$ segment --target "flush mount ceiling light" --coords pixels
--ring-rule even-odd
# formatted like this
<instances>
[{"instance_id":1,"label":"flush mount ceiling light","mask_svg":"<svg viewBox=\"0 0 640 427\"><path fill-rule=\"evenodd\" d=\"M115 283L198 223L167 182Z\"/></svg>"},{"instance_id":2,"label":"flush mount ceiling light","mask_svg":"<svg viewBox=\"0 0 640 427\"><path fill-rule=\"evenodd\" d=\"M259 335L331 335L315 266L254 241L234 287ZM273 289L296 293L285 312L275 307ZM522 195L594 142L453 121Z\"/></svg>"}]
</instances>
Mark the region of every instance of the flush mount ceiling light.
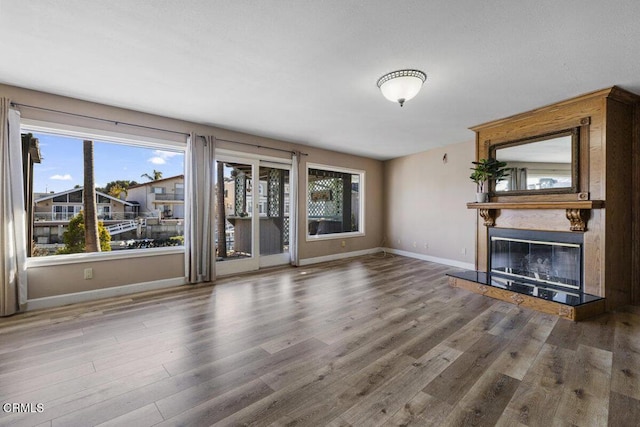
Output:
<instances>
[{"instance_id":1,"label":"flush mount ceiling light","mask_svg":"<svg viewBox=\"0 0 640 427\"><path fill-rule=\"evenodd\" d=\"M413 69L406 69L392 72L384 75L378 79L377 84L385 98L393 102L398 102L402 108L404 102L416 97L427 77L425 73L421 71Z\"/></svg>"}]
</instances>

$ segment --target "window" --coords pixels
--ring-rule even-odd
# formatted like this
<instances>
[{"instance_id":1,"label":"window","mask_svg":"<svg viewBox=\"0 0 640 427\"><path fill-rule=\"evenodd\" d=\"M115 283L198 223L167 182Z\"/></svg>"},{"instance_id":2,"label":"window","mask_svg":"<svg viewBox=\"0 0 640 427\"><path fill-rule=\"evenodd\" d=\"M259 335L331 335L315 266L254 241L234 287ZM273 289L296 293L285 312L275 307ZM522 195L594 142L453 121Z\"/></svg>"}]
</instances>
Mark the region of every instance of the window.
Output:
<instances>
[{"instance_id":1,"label":"window","mask_svg":"<svg viewBox=\"0 0 640 427\"><path fill-rule=\"evenodd\" d=\"M31 134L37 141L41 154L40 163L33 164L33 203L29 214L31 243L28 249L31 256L68 255L86 251L84 244L84 233L78 232L84 225L84 218L80 215L84 210L84 169L83 140L93 140L93 160L94 182L101 251L118 251L183 245L184 223L182 216L184 199L175 197L159 210L147 193L164 194L164 188L152 184L160 179L174 187L182 189L184 184L184 147L173 143L128 142L91 139L72 131L74 136L65 135L55 130L50 133L39 129Z\"/></svg>"},{"instance_id":2,"label":"window","mask_svg":"<svg viewBox=\"0 0 640 427\"><path fill-rule=\"evenodd\" d=\"M68 194L68 201L71 202L82 203L83 201L83 196L81 191L77 191Z\"/></svg>"},{"instance_id":3,"label":"window","mask_svg":"<svg viewBox=\"0 0 640 427\"><path fill-rule=\"evenodd\" d=\"M346 233L360 235L364 234L364 202L363 192L364 184L364 171L359 171L340 168L309 164L307 172L307 237L312 238L331 238L338 234L343 238Z\"/></svg>"},{"instance_id":4,"label":"window","mask_svg":"<svg viewBox=\"0 0 640 427\"><path fill-rule=\"evenodd\" d=\"M98 205L97 216L98 214L98 219L106 220L110 219L110 206L104 206Z\"/></svg>"},{"instance_id":5,"label":"window","mask_svg":"<svg viewBox=\"0 0 640 427\"><path fill-rule=\"evenodd\" d=\"M82 210L82 205L55 205L52 207L53 211L53 215L51 219L53 221L68 221L76 215Z\"/></svg>"}]
</instances>

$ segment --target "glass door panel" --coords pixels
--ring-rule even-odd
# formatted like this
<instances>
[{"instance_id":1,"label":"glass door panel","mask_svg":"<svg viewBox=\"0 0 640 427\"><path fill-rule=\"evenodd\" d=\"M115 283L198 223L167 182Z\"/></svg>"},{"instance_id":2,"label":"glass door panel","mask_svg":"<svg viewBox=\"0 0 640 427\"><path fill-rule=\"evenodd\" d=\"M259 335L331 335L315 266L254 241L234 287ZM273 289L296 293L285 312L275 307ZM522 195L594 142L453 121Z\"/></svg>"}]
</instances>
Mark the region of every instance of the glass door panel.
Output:
<instances>
[{"instance_id":1,"label":"glass door panel","mask_svg":"<svg viewBox=\"0 0 640 427\"><path fill-rule=\"evenodd\" d=\"M290 225L289 216L290 209L289 202L289 170L271 166L261 165L259 171L259 184L258 196L260 256L260 266L283 264L289 262L289 229Z\"/></svg>"},{"instance_id":2,"label":"glass door panel","mask_svg":"<svg viewBox=\"0 0 640 427\"><path fill-rule=\"evenodd\" d=\"M256 184L253 179L254 169L257 165L253 162L244 160L240 161L222 159L217 162L215 235L216 259L218 263L218 268L222 274L249 270L258 268L256 255L255 229L258 225L254 222L256 205L253 203ZM230 268L222 266L227 262L232 262L237 265Z\"/></svg>"}]
</instances>

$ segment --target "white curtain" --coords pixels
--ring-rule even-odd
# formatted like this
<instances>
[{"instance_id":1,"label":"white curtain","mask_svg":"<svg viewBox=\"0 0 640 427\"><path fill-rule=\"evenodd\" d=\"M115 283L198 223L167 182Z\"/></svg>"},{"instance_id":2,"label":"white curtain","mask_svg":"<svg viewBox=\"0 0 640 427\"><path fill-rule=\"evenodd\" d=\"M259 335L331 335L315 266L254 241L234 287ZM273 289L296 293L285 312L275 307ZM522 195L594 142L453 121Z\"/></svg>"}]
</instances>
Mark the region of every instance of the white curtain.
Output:
<instances>
[{"instance_id":1,"label":"white curtain","mask_svg":"<svg viewBox=\"0 0 640 427\"><path fill-rule=\"evenodd\" d=\"M527 190L527 168L519 168L515 167L508 169L509 174L507 177L508 189L512 191L519 190Z\"/></svg>"},{"instance_id":2,"label":"white curtain","mask_svg":"<svg viewBox=\"0 0 640 427\"><path fill-rule=\"evenodd\" d=\"M299 266L298 240L299 236L299 208L298 203L300 190L301 186L299 184L299 171L300 153L294 153L292 157L292 163L290 181L293 191L290 192L290 211L289 215L290 221L290 226L289 247L291 264L294 266Z\"/></svg>"},{"instance_id":3,"label":"white curtain","mask_svg":"<svg viewBox=\"0 0 640 427\"><path fill-rule=\"evenodd\" d=\"M185 226L185 273L188 283L210 282L215 280L214 218L215 194L215 138L211 136L199 136L192 132L187 144L185 174L185 216L187 220Z\"/></svg>"},{"instance_id":4,"label":"white curtain","mask_svg":"<svg viewBox=\"0 0 640 427\"><path fill-rule=\"evenodd\" d=\"M26 246L26 216L24 203L23 170L19 112L10 108L10 100L6 98L0 98L0 232L1 272L2 282L0 286L0 316L7 316L24 309L27 301Z\"/></svg>"}]
</instances>

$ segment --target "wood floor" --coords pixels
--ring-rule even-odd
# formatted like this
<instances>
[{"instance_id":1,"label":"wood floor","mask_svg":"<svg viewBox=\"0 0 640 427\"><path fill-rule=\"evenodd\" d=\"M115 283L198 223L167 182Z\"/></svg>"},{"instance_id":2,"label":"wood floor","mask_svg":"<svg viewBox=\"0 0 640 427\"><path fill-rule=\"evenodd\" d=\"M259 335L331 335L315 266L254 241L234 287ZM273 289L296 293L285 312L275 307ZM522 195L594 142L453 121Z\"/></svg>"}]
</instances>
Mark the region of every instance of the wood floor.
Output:
<instances>
[{"instance_id":1,"label":"wood floor","mask_svg":"<svg viewBox=\"0 0 640 427\"><path fill-rule=\"evenodd\" d=\"M379 254L301 268L284 268L219 280L217 285L141 294L0 319L0 403L32 403L32 413L0 412L0 425L82 426L267 425L292 426L458 425L541 426L637 426L640 419L640 307L631 307L577 324L448 286L445 274L453 268L392 255Z\"/></svg>"}]
</instances>

